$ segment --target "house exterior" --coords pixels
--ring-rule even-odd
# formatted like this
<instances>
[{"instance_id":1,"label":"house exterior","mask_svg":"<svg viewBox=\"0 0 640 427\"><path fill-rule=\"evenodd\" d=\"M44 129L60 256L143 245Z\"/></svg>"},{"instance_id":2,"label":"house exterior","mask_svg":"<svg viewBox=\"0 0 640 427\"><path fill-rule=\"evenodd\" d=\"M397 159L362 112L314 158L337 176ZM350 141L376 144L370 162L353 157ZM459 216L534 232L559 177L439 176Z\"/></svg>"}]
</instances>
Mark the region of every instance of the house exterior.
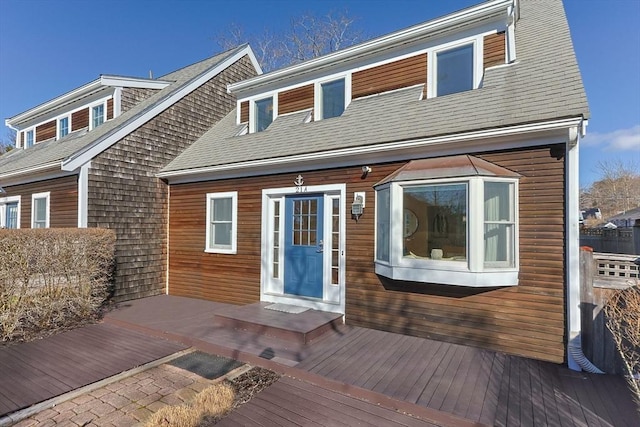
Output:
<instances>
[{"instance_id":1,"label":"house exterior","mask_svg":"<svg viewBox=\"0 0 640 427\"><path fill-rule=\"evenodd\" d=\"M117 233L115 285L114 297L116 301L158 294L164 291L166 270L167 184L154 175L236 106L235 95L226 91L227 85L262 73L251 50L245 45L201 61L156 79L135 78L107 75L47 102L6 120L7 125L17 131L17 148L0 157L0 226L12 228L69 227L101 227L115 229Z\"/></svg>"},{"instance_id":2,"label":"house exterior","mask_svg":"<svg viewBox=\"0 0 640 427\"><path fill-rule=\"evenodd\" d=\"M578 146L590 114L561 1L494 0L324 56L229 85L229 92L237 97L237 107L157 174L169 183L168 293L229 303L278 302L343 313L345 323L486 348L576 366L567 351L580 332L578 272Z\"/></svg>"},{"instance_id":3,"label":"house exterior","mask_svg":"<svg viewBox=\"0 0 640 427\"><path fill-rule=\"evenodd\" d=\"M628 228L633 227L640 222L640 207L636 207L638 208L631 209L608 218L608 222L613 224L619 228Z\"/></svg>"}]
</instances>

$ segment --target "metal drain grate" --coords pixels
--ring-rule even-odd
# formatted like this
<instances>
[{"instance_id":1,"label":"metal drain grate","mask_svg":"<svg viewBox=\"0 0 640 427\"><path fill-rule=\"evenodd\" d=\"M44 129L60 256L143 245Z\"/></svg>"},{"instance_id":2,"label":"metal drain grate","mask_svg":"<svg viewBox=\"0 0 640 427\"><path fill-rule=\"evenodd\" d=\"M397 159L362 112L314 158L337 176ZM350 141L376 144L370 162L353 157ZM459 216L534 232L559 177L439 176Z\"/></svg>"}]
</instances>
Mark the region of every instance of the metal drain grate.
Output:
<instances>
[{"instance_id":1,"label":"metal drain grate","mask_svg":"<svg viewBox=\"0 0 640 427\"><path fill-rule=\"evenodd\" d=\"M196 351L172 360L169 364L191 372L201 376L207 379L213 379L218 378L243 365L243 363L227 358L198 351Z\"/></svg>"}]
</instances>

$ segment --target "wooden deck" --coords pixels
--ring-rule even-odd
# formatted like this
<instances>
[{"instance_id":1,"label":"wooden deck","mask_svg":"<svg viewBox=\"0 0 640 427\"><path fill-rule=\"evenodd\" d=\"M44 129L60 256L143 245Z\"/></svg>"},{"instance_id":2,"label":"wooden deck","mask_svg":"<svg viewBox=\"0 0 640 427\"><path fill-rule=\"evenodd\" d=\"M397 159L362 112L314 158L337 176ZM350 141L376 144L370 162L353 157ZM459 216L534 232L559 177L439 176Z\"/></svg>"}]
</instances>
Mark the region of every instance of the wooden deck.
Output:
<instances>
[{"instance_id":1,"label":"wooden deck","mask_svg":"<svg viewBox=\"0 0 640 427\"><path fill-rule=\"evenodd\" d=\"M227 330L213 324L214 313L226 305L180 297L162 296L129 302L129 306L108 314L107 320L193 345L204 350L256 364L263 362L265 367L277 369L289 376L303 379L307 382L373 401L385 395L387 407L424 408L429 414L438 411L484 425L637 426L640 420L623 377L573 372L560 365L507 355L475 348L345 325L308 345L261 336L257 333Z\"/></svg>"},{"instance_id":2,"label":"wooden deck","mask_svg":"<svg viewBox=\"0 0 640 427\"><path fill-rule=\"evenodd\" d=\"M10 346L0 347L0 416L19 410L152 361L162 358L185 348L183 345L152 337L136 332L104 324L95 324L39 340Z\"/></svg>"}]
</instances>

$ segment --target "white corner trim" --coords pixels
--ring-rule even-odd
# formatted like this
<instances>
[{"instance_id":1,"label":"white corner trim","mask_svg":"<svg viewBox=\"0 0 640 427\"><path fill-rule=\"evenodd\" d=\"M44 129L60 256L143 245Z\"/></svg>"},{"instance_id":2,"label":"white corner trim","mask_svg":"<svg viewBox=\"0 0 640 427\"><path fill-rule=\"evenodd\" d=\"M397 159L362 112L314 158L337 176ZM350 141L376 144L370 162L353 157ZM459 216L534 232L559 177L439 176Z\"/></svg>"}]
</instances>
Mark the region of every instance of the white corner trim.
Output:
<instances>
[{"instance_id":1,"label":"white corner trim","mask_svg":"<svg viewBox=\"0 0 640 427\"><path fill-rule=\"evenodd\" d=\"M75 170L83 165L127 135L135 130L189 94L216 75L223 71L249 52L248 44L247 47L240 50L217 65L193 79L174 93L165 98L160 100L146 111L134 117L121 126L97 141L87 149L74 154L62 161L62 170Z\"/></svg>"},{"instance_id":2,"label":"white corner trim","mask_svg":"<svg viewBox=\"0 0 640 427\"><path fill-rule=\"evenodd\" d=\"M579 218L579 124L569 129L570 139L566 146L566 160L565 183L566 187L565 212L565 224L566 244L565 251L567 295L566 303L567 317L567 339L566 348L568 365L570 369L580 371L581 369L569 350L571 338L581 335L580 267Z\"/></svg>"},{"instance_id":3,"label":"white corner trim","mask_svg":"<svg viewBox=\"0 0 640 427\"><path fill-rule=\"evenodd\" d=\"M88 225L88 180L89 170L91 166L90 162L81 167L79 172L78 179L78 200L77 205L78 213L77 211L78 228L86 228Z\"/></svg>"}]
</instances>

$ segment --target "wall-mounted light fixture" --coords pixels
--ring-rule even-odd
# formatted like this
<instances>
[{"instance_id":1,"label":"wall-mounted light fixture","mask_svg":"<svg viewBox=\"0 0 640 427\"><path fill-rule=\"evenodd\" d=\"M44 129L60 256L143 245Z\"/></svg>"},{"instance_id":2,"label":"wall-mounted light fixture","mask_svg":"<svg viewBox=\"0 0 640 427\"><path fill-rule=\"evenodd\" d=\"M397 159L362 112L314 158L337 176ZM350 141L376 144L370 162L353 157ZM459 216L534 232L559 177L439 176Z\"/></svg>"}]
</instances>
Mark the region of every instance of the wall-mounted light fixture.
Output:
<instances>
[{"instance_id":1,"label":"wall-mounted light fixture","mask_svg":"<svg viewBox=\"0 0 640 427\"><path fill-rule=\"evenodd\" d=\"M362 166L361 171L362 169L362 174L361 178L365 178L372 170L373 169L369 166Z\"/></svg>"}]
</instances>

